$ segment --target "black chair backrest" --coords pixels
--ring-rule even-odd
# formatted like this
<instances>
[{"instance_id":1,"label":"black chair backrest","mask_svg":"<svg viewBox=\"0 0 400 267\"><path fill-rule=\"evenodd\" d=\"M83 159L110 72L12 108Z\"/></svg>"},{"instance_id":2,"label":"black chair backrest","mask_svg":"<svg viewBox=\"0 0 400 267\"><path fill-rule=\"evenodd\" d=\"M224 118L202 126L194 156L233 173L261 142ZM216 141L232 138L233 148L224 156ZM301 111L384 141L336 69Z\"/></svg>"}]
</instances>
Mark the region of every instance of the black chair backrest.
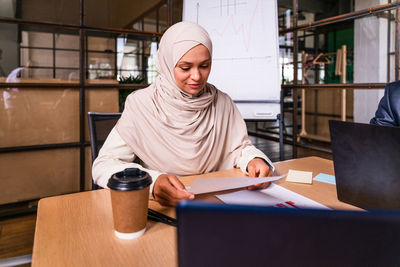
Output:
<instances>
[{"instance_id":1,"label":"black chair backrest","mask_svg":"<svg viewBox=\"0 0 400 267\"><path fill-rule=\"evenodd\" d=\"M88 112L89 135L90 135L91 150L92 162L97 158L99 151L113 127L114 127L121 116L121 113L106 113ZM92 179L92 189L98 189L99 187L93 183Z\"/></svg>"}]
</instances>

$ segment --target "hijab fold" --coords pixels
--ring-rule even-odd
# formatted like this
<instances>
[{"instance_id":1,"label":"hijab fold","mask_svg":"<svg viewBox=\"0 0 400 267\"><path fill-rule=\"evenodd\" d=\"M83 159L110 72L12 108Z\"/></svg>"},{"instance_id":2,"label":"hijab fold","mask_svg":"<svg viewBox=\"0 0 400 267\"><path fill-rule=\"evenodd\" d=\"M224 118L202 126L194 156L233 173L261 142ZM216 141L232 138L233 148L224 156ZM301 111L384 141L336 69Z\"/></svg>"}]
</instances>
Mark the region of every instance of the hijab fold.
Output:
<instances>
[{"instance_id":1,"label":"hijab fold","mask_svg":"<svg viewBox=\"0 0 400 267\"><path fill-rule=\"evenodd\" d=\"M190 22L181 22L172 26L166 31L161 39L156 58L156 69L158 74L154 83L145 89L139 90L129 95L125 104L125 109L116 127L121 137L148 168L176 175L190 175L232 168L237 165L238 160L244 147L251 144L248 139L246 126L240 114L232 100L224 93L218 90L208 82L199 95L193 96L183 91L177 86L174 76L174 68L181 57L192 48L200 44L204 45L212 56L212 44L208 33L200 25Z\"/></svg>"}]
</instances>

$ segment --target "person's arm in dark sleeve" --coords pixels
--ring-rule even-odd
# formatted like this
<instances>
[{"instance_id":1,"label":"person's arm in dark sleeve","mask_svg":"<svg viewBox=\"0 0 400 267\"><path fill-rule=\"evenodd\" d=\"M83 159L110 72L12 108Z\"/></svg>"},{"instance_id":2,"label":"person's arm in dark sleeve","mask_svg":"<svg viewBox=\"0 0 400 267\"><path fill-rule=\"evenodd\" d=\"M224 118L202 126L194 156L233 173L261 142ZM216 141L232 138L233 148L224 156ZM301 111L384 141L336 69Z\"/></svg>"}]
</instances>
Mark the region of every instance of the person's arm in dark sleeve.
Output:
<instances>
[{"instance_id":1,"label":"person's arm in dark sleeve","mask_svg":"<svg viewBox=\"0 0 400 267\"><path fill-rule=\"evenodd\" d=\"M400 82L396 82L386 85L385 92L383 97L379 103L378 108L375 114L375 117L370 120L371 124L387 126L399 126L400 98Z\"/></svg>"}]
</instances>

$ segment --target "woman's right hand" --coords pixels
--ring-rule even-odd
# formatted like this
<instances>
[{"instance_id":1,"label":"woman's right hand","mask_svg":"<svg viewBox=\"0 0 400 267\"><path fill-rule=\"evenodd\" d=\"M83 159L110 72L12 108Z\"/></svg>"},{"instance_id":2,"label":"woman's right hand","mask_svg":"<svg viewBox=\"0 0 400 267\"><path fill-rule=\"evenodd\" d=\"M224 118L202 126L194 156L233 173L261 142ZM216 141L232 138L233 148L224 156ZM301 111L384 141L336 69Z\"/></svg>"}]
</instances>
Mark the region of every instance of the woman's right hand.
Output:
<instances>
[{"instance_id":1,"label":"woman's right hand","mask_svg":"<svg viewBox=\"0 0 400 267\"><path fill-rule=\"evenodd\" d=\"M194 194L187 191L184 186L175 175L167 174L163 174L158 177L154 185L153 190L153 194L156 201L165 206L176 206L179 201L183 199L194 199Z\"/></svg>"}]
</instances>

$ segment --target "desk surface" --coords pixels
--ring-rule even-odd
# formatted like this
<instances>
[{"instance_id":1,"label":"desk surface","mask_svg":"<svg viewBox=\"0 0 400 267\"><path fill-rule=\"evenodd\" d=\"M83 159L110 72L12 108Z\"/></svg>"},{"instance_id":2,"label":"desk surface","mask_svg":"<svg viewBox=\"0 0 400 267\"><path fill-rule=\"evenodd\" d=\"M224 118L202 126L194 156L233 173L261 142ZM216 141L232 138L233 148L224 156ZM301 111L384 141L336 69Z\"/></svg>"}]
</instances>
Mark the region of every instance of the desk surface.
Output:
<instances>
[{"instance_id":1,"label":"desk surface","mask_svg":"<svg viewBox=\"0 0 400 267\"><path fill-rule=\"evenodd\" d=\"M148 266L177 266L177 251L176 228L164 224L148 221L146 233L141 237L134 240L120 240L114 236L111 205L109 198L109 190L104 189L60 196L45 198L39 202L33 252L32 266ZM330 184L314 181L312 185L289 183L278 180L277 184L307 197L334 209L359 209L353 206L338 201L335 186ZM319 173L334 174L332 161L316 157L305 158L275 163L277 174L287 173L288 169L293 169L305 171L312 171L314 176ZM200 175L183 177L182 182L186 185L191 185L198 177L242 177L244 173L237 169ZM162 207L156 201L149 201L149 207L171 216L175 216L173 208ZM204 195L201 199L213 201L217 201L216 197Z\"/></svg>"}]
</instances>

